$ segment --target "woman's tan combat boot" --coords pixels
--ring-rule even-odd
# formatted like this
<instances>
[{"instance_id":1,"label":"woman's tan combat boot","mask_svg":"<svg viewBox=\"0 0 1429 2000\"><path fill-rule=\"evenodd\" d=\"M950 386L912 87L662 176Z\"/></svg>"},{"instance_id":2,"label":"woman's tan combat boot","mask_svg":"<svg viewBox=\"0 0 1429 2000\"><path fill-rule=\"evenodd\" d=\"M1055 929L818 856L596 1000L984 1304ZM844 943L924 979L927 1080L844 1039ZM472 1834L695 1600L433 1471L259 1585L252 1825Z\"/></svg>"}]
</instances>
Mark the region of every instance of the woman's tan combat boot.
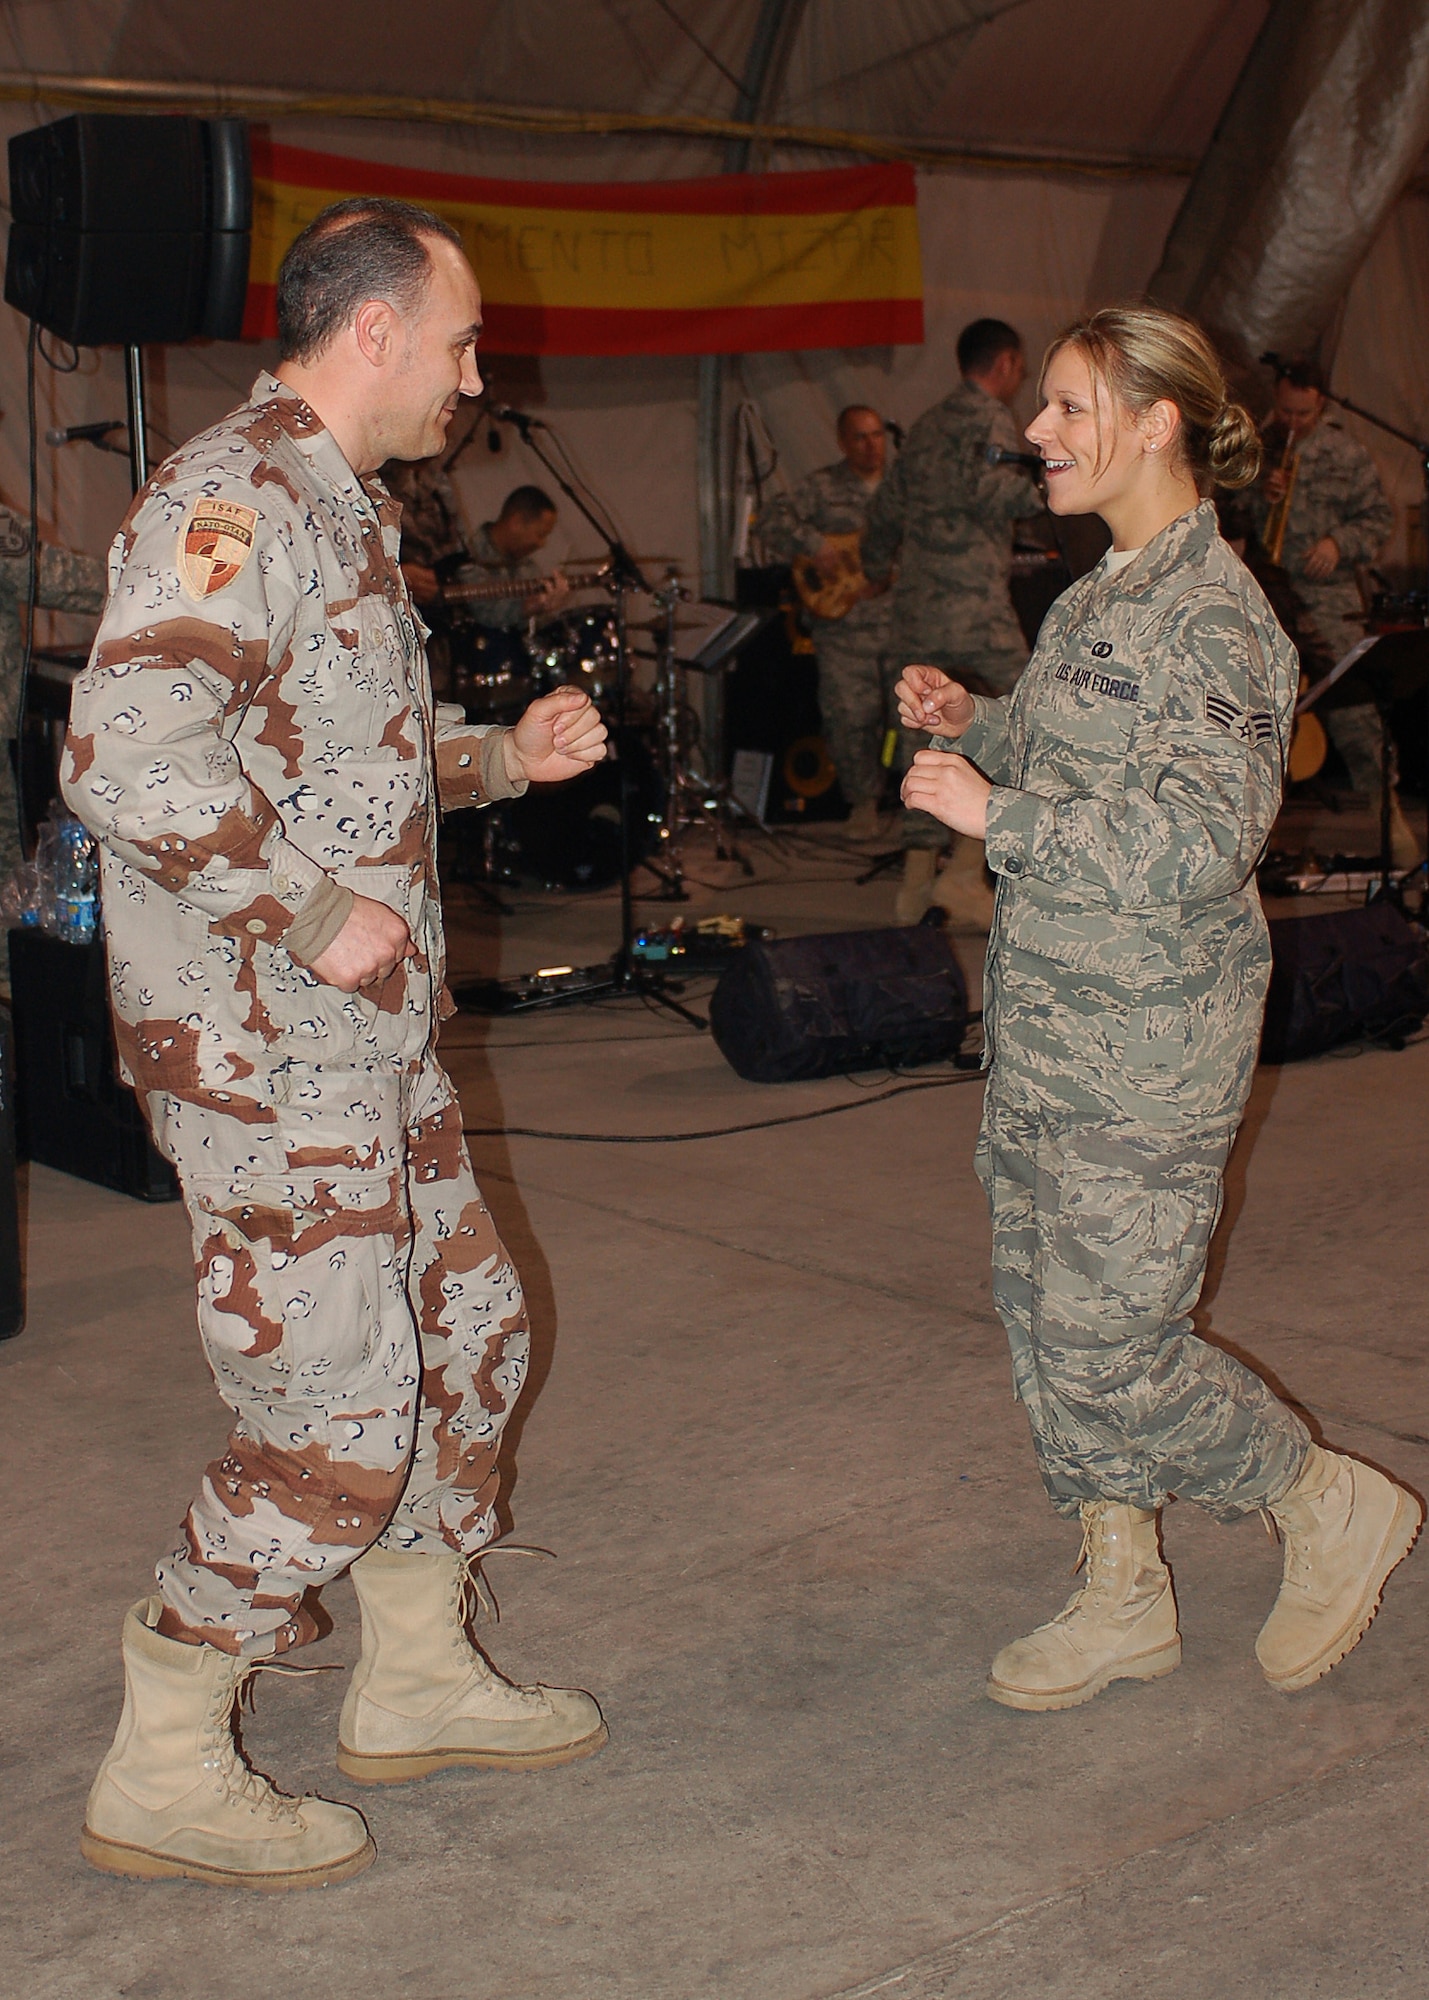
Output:
<instances>
[{"instance_id":1,"label":"woman's tan combat boot","mask_svg":"<svg viewBox=\"0 0 1429 2000\"><path fill-rule=\"evenodd\" d=\"M1285 1537L1283 1581L1275 1604L1257 1639L1255 1651L1268 1681L1285 1692L1303 1688L1324 1675L1354 1648L1373 1620L1386 1579L1415 1543L1424 1513L1417 1499L1373 1467L1311 1443L1297 1478L1285 1495L1268 1509Z\"/></svg>"},{"instance_id":2,"label":"woman's tan combat boot","mask_svg":"<svg viewBox=\"0 0 1429 2000\"><path fill-rule=\"evenodd\" d=\"M988 882L985 867L985 845L981 840L959 834L954 836L950 858L934 883L930 901L944 910L950 930L986 935L990 931L995 905L994 893Z\"/></svg>"},{"instance_id":3,"label":"woman's tan combat boot","mask_svg":"<svg viewBox=\"0 0 1429 2000\"><path fill-rule=\"evenodd\" d=\"M895 901L895 920L900 925L914 925L920 921L927 909L932 896L938 857L934 850L927 848L908 848L904 850L902 879Z\"/></svg>"},{"instance_id":4,"label":"woman's tan combat boot","mask_svg":"<svg viewBox=\"0 0 1429 2000\"><path fill-rule=\"evenodd\" d=\"M512 1684L498 1673L468 1639L467 1625L475 1592L468 1560L454 1552L392 1552L373 1546L350 1568L362 1613L362 1650L340 1715L338 1765L349 1776L367 1783L398 1783L456 1764L528 1769L560 1764L594 1754L608 1738L597 1702L585 1691Z\"/></svg>"},{"instance_id":5,"label":"woman's tan combat boot","mask_svg":"<svg viewBox=\"0 0 1429 2000\"><path fill-rule=\"evenodd\" d=\"M1150 1680L1172 1672L1180 1663L1181 1643L1170 1574L1160 1556L1156 1513L1098 1499L1082 1504L1086 1580L1058 1617L1005 1648L995 1657L985 1691L996 1701L1022 1710L1060 1710L1089 1701L1116 1678Z\"/></svg>"},{"instance_id":6,"label":"woman's tan combat boot","mask_svg":"<svg viewBox=\"0 0 1429 2000\"><path fill-rule=\"evenodd\" d=\"M231 1724L235 1703L254 1664L209 1646L175 1642L154 1630L162 1604L156 1595L133 1606L123 1625L125 1697L119 1728L90 1793L80 1851L101 1871L142 1878L185 1877L211 1883L271 1891L321 1887L355 1875L370 1864L376 1853L362 1815L354 1808L312 1797L287 1798L249 1767L238 1751Z\"/></svg>"}]
</instances>

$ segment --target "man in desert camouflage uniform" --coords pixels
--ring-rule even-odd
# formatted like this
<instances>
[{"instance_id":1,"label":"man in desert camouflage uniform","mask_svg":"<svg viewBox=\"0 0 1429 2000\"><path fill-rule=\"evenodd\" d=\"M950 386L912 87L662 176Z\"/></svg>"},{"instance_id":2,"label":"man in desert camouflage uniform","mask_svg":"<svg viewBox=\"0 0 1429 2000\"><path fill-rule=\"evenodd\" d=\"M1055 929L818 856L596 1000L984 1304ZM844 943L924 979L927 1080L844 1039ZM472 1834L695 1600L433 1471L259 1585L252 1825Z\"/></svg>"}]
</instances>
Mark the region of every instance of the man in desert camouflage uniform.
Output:
<instances>
[{"instance_id":1,"label":"man in desert camouflage uniform","mask_svg":"<svg viewBox=\"0 0 1429 2000\"><path fill-rule=\"evenodd\" d=\"M7 881L23 857L18 824L18 809L10 750L18 725L18 703L24 652L23 613L29 591L29 522L7 507L0 506L0 885ZM37 603L42 609L96 614L103 604L106 584L104 563L94 556L41 542L37 568Z\"/></svg>"},{"instance_id":2,"label":"man in desert camouflage uniform","mask_svg":"<svg viewBox=\"0 0 1429 2000\"><path fill-rule=\"evenodd\" d=\"M436 814L579 773L603 753L604 729L584 695L564 689L532 705L513 730L474 727L432 703L420 631L398 565L398 510L373 472L387 457L434 454L460 396L478 393L479 292L453 231L406 204L367 200L331 208L295 242L278 278L282 362L241 409L173 455L135 503L111 554L111 596L89 670L76 689L64 777L66 797L99 838L111 984L121 1061L181 1179L193 1226L201 1330L217 1385L236 1416L226 1450L208 1469L176 1547L125 1622L126 1711L90 1797L83 1850L113 1872L293 1888L355 1874L374 1852L361 1814L319 1799L286 1800L240 1760L228 1716L252 1666L316 1636L308 1594L350 1566L363 1617L363 1651L342 1711L338 1761L354 1779L391 1783L455 1763L536 1765L588 1754L605 1739L598 1707L580 1691L512 1687L468 1641L469 1563L494 1535L501 1430L527 1374L528 1330L520 1283L472 1179L459 1105L434 1051L446 997L436 870Z\"/></svg>"},{"instance_id":3,"label":"man in desert camouflage uniform","mask_svg":"<svg viewBox=\"0 0 1429 2000\"><path fill-rule=\"evenodd\" d=\"M1265 473L1247 501L1255 528L1263 535L1271 510L1284 494L1291 470L1281 463L1287 436L1294 453L1293 483L1280 558L1318 658L1333 664L1365 636L1364 610L1355 571L1379 557L1393 529L1393 512L1374 461L1328 405L1318 364L1300 358L1287 363L1277 382ZM1318 712L1345 764L1354 790L1380 804L1382 737L1378 712L1368 699L1345 701L1345 689L1331 690ZM1411 867L1418 858L1418 845L1400 807L1396 786L1391 799L1391 835L1395 865Z\"/></svg>"},{"instance_id":4,"label":"man in desert camouflage uniform","mask_svg":"<svg viewBox=\"0 0 1429 2000\"><path fill-rule=\"evenodd\" d=\"M881 756L885 710L882 673L890 626L891 600L885 587L854 603L840 619L811 617L818 668L819 704L825 738L852 811L849 830L856 838L874 834L884 774ZM830 545L829 536L861 534L870 503L884 475L887 434L882 416L869 406L851 405L839 415L836 434L842 457L810 474L793 492L774 501L761 518L758 530L768 558L785 563L800 555L810 556L827 582L838 576L839 552Z\"/></svg>"},{"instance_id":5,"label":"man in desert camouflage uniform","mask_svg":"<svg viewBox=\"0 0 1429 2000\"><path fill-rule=\"evenodd\" d=\"M1010 597L1012 524L1040 512L1043 502L1024 469L987 463L988 447L1022 451L1010 407L1026 376L1021 337L1003 321L978 320L963 330L957 349L962 379L957 388L913 425L903 450L870 506L862 543L865 572L875 580L885 577L896 558L889 664L895 674L911 662L935 665L975 690L996 694L1010 691L1027 660L1027 648ZM924 813L904 817L905 876L898 903L899 921L915 922L934 895L955 923L986 931L993 911L979 842L955 835L951 863L935 884L936 855L948 842L948 830ZM904 762L913 745L905 738Z\"/></svg>"}]
</instances>

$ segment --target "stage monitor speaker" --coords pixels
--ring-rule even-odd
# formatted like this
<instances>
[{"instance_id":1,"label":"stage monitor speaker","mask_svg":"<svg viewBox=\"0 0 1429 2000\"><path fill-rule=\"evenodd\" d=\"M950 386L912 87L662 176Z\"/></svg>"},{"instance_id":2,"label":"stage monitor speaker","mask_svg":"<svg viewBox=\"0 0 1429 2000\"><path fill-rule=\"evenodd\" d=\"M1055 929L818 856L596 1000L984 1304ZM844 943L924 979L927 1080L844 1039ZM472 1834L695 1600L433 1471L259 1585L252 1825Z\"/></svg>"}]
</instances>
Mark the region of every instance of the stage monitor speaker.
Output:
<instances>
[{"instance_id":1,"label":"stage monitor speaker","mask_svg":"<svg viewBox=\"0 0 1429 2000\"><path fill-rule=\"evenodd\" d=\"M15 1035L17 1144L22 1157L150 1202L174 1200L179 1193L175 1171L154 1147L135 1093L116 1075L102 941L74 945L29 927L9 931L9 947Z\"/></svg>"},{"instance_id":2,"label":"stage monitor speaker","mask_svg":"<svg viewBox=\"0 0 1429 2000\"><path fill-rule=\"evenodd\" d=\"M1277 1065L1313 1057L1344 1044L1367 1040L1397 1047L1421 1026L1429 1009L1429 939L1393 903L1381 898L1362 908L1313 916L1276 919L1269 924L1273 961L1259 1060Z\"/></svg>"},{"instance_id":3,"label":"stage monitor speaker","mask_svg":"<svg viewBox=\"0 0 1429 2000\"><path fill-rule=\"evenodd\" d=\"M962 973L944 930L926 923L912 927L809 936L745 944L721 975L709 1003L710 1028L721 1053L740 1076L759 1083L803 1080L880 1067L900 1067L957 1057L967 1025L967 995Z\"/></svg>"},{"instance_id":4,"label":"stage monitor speaker","mask_svg":"<svg viewBox=\"0 0 1429 2000\"><path fill-rule=\"evenodd\" d=\"M244 120L85 113L18 134L8 141L12 216L5 274L5 300L64 340L80 345L180 343L196 336L233 340L241 333L248 278L252 196L247 124Z\"/></svg>"},{"instance_id":5,"label":"stage monitor speaker","mask_svg":"<svg viewBox=\"0 0 1429 2000\"><path fill-rule=\"evenodd\" d=\"M0 1006L0 1340L17 1334L23 1329L25 1313L19 1221L13 1091L15 1079L13 1033L9 1011Z\"/></svg>"}]
</instances>

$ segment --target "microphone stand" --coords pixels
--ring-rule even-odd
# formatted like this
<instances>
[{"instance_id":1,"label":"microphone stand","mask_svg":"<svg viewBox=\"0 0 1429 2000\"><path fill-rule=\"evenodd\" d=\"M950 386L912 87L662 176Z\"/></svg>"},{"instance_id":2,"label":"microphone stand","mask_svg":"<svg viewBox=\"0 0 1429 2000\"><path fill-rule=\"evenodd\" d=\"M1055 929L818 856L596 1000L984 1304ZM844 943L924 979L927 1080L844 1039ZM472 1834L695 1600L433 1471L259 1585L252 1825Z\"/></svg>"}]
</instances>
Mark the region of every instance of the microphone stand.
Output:
<instances>
[{"instance_id":1,"label":"microphone stand","mask_svg":"<svg viewBox=\"0 0 1429 2000\"><path fill-rule=\"evenodd\" d=\"M600 519L533 433L547 427L521 411L503 409L498 420L513 424L524 443L594 531L608 552L609 574L606 583L614 602L616 626L616 707L615 750L618 767L621 887L620 910L620 943L607 969L595 967L559 976L572 982L536 994L529 980L521 982L526 1006L572 1004L607 995L641 996L703 1031L708 1022L670 996L663 973L635 957L632 877L634 861L631 821L633 795L628 748L628 702L630 679L630 656L627 632L627 601L632 591L653 596L653 589L624 543Z\"/></svg>"}]
</instances>

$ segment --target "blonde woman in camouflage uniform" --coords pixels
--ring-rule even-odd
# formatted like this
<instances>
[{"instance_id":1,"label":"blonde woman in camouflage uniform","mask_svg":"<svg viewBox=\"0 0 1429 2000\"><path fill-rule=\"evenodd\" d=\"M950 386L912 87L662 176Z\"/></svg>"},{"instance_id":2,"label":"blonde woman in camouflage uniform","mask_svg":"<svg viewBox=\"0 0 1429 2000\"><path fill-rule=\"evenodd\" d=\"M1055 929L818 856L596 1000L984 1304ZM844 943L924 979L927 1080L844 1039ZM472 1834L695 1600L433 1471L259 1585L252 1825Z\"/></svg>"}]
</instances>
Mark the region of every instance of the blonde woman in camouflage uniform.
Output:
<instances>
[{"instance_id":1,"label":"blonde woman in camouflage uniform","mask_svg":"<svg viewBox=\"0 0 1429 2000\"><path fill-rule=\"evenodd\" d=\"M1105 310L1061 335L1043 365L1043 409L1026 433L1046 460L1049 503L1056 513L1099 512L1113 531L1113 550L1053 606L1027 671L1008 701L971 695L935 667L910 666L897 688L904 721L935 733L905 780L906 800L985 843L999 885L986 994L990 1074L976 1166L992 1207L995 1292L1047 1490L1057 1511L1082 1518L1086 1584L1055 1619L998 1653L987 1687L994 1700L1028 1711L1074 1706L1118 1678L1153 1679L1178 1666L1181 1646L1172 1582L1159 1549L1158 1512L1171 1496L1196 1501L1221 1520L1267 1508L1285 1537L1284 1582L1255 1648L1267 1680L1287 1692L1318 1680L1358 1642L1421 1522L1418 1501L1373 1468L1322 1448L1254 1373L1192 1330L1229 1149L1251 1085L1271 955L1252 872L1279 807L1297 659L1254 580L1220 537L1209 490L1253 479L1260 451L1247 413L1229 401L1214 353L1195 324L1153 307Z\"/></svg>"}]
</instances>

